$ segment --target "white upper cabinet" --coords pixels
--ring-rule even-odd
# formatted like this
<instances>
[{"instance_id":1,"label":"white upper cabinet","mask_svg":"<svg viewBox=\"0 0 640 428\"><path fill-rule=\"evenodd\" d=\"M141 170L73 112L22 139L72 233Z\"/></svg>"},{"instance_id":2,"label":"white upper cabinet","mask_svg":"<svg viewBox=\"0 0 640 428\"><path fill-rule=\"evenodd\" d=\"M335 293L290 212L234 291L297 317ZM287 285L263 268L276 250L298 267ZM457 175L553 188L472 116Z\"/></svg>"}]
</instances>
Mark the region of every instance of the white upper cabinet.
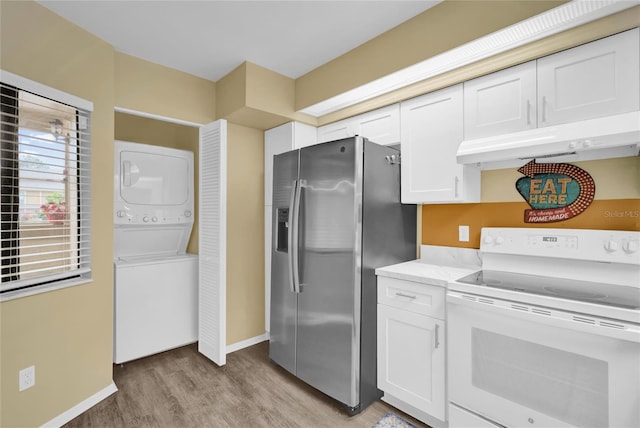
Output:
<instances>
[{"instance_id":1,"label":"white upper cabinet","mask_svg":"<svg viewBox=\"0 0 640 428\"><path fill-rule=\"evenodd\" d=\"M382 145L396 144L400 142L400 104L396 104L372 111L358 116L356 116L357 130L357 134L362 136L373 142Z\"/></svg>"},{"instance_id":2,"label":"white upper cabinet","mask_svg":"<svg viewBox=\"0 0 640 428\"><path fill-rule=\"evenodd\" d=\"M536 61L531 61L526 63L468 81L464 83L464 139L468 140L536 128Z\"/></svg>"},{"instance_id":3,"label":"white upper cabinet","mask_svg":"<svg viewBox=\"0 0 640 428\"><path fill-rule=\"evenodd\" d=\"M328 124L317 128L317 142L320 143L337 140L350 137L356 135L356 124L350 118Z\"/></svg>"},{"instance_id":4,"label":"white upper cabinet","mask_svg":"<svg viewBox=\"0 0 640 428\"><path fill-rule=\"evenodd\" d=\"M463 137L463 84L453 86L406 101L401 103L401 154L402 158L401 179L401 199L403 203L468 202L478 202L480 197L480 170L474 167L460 165L456 161L456 154Z\"/></svg>"},{"instance_id":5,"label":"white upper cabinet","mask_svg":"<svg viewBox=\"0 0 640 428\"><path fill-rule=\"evenodd\" d=\"M554 125L635 111L640 108L640 55L639 28L631 30L542 58L537 61L538 73L538 127Z\"/></svg>"},{"instance_id":6,"label":"white upper cabinet","mask_svg":"<svg viewBox=\"0 0 640 428\"><path fill-rule=\"evenodd\" d=\"M400 142L400 108L399 104L394 104L389 106L319 127L317 132L319 143L350 137L356 135L360 135L375 143L383 145L396 144Z\"/></svg>"},{"instance_id":7,"label":"white upper cabinet","mask_svg":"<svg viewBox=\"0 0 640 428\"><path fill-rule=\"evenodd\" d=\"M313 145L317 143L317 127L298 122L289 122L293 127L293 148L296 149Z\"/></svg>"}]
</instances>

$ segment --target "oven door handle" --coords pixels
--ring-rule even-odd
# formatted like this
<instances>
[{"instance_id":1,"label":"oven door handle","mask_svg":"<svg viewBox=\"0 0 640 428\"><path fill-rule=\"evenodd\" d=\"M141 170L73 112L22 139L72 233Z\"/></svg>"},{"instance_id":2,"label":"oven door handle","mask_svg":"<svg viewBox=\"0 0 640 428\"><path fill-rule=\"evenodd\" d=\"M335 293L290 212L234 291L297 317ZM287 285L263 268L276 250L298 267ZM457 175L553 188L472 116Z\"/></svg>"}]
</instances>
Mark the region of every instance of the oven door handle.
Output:
<instances>
[{"instance_id":1,"label":"oven door handle","mask_svg":"<svg viewBox=\"0 0 640 428\"><path fill-rule=\"evenodd\" d=\"M609 337L636 343L640 343L640 325L632 324L588 315L569 312L532 305L470 294L449 290L447 294L447 301L448 305L456 304L512 318L521 319L542 324Z\"/></svg>"}]
</instances>

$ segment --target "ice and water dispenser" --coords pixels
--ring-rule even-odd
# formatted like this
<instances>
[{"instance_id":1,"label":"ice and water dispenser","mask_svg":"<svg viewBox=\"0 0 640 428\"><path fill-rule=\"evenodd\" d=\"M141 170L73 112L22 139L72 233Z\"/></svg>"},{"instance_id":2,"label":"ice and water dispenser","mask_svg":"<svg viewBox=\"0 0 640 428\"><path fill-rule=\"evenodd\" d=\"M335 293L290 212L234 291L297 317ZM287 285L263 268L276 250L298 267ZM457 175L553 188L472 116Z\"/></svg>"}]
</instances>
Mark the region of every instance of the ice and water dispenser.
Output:
<instances>
[{"instance_id":1,"label":"ice and water dispenser","mask_svg":"<svg viewBox=\"0 0 640 428\"><path fill-rule=\"evenodd\" d=\"M277 214L276 243L276 250L282 252L288 252L288 238L289 216L289 207L283 208L277 208Z\"/></svg>"}]
</instances>

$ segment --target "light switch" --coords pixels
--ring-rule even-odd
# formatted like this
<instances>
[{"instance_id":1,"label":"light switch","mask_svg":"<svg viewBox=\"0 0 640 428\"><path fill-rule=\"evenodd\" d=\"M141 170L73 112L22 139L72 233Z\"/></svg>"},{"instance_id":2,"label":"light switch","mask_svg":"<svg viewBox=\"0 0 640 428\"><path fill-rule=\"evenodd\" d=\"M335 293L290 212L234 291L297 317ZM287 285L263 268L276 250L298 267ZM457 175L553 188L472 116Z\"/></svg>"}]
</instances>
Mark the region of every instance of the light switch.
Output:
<instances>
[{"instance_id":1,"label":"light switch","mask_svg":"<svg viewBox=\"0 0 640 428\"><path fill-rule=\"evenodd\" d=\"M464 242L468 242L469 240L469 226L467 225L459 225L459 241Z\"/></svg>"}]
</instances>

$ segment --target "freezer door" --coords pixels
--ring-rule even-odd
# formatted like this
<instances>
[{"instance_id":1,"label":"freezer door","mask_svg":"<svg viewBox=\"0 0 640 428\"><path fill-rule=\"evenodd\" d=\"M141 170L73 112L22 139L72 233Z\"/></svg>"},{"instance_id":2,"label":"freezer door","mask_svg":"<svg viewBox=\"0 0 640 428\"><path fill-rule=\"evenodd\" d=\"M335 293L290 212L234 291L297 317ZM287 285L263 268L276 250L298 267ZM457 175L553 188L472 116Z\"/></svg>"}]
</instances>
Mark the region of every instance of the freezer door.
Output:
<instances>
[{"instance_id":1,"label":"freezer door","mask_svg":"<svg viewBox=\"0 0 640 428\"><path fill-rule=\"evenodd\" d=\"M300 293L298 299L297 366L298 377L326 394L351 407L355 407L359 402L358 379L359 339L358 335L359 315L356 311L359 300L359 269L356 265L358 249L359 202L358 195L362 187L357 182L356 160L358 151L356 141L362 145L362 139L358 137L308 147L300 149L300 174L301 192L300 205L299 260Z\"/></svg>"},{"instance_id":2,"label":"freezer door","mask_svg":"<svg viewBox=\"0 0 640 428\"><path fill-rule=\"evenodd\" d=\"M296 326L297 296L291 289L291 253L289 233L293 212L290 208L292 204L293 193L298 176L298 150L274 156L272 213L271 274L270 344L270 358L275 362L290 372L295 374L295 348Z\"/></svg>"}]
</instances>

